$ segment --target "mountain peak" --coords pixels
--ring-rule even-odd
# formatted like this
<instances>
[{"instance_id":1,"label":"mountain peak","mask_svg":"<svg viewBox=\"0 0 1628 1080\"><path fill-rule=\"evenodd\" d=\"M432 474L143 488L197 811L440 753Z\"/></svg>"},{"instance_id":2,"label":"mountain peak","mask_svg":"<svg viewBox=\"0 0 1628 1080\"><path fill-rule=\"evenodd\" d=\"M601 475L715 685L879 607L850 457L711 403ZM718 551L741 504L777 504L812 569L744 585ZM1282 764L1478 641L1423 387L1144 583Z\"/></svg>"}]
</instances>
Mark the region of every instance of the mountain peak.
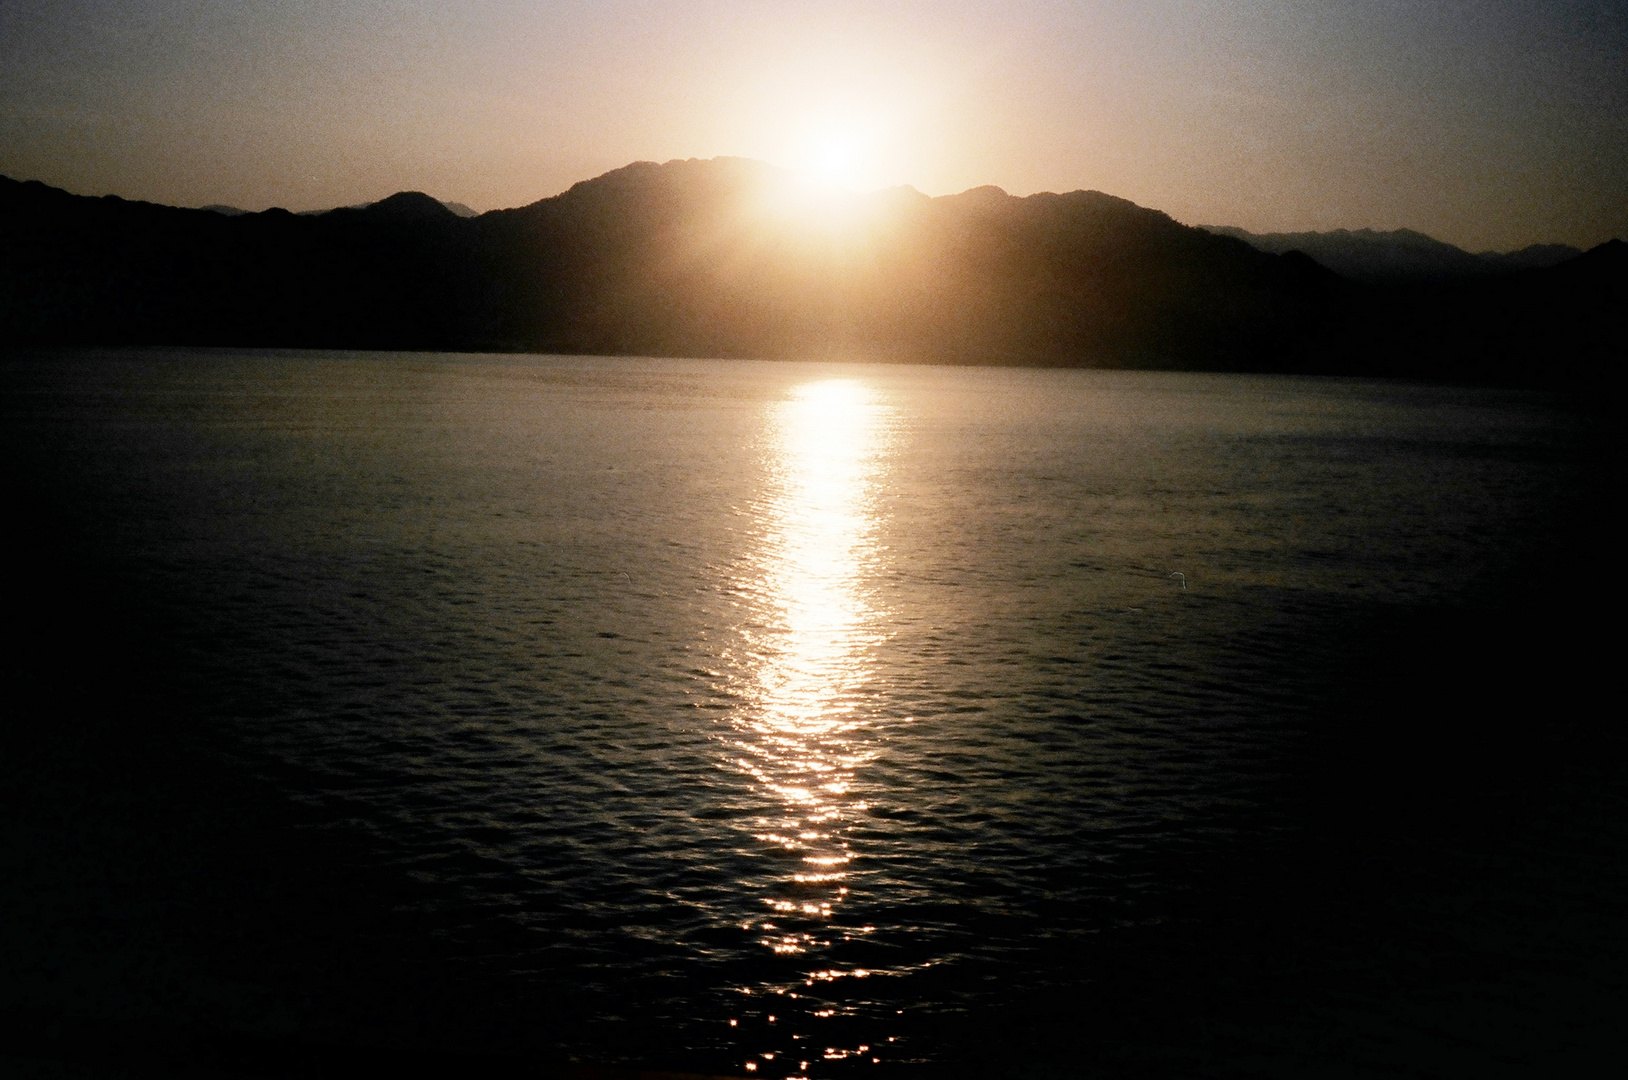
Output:
<instances>
[{"instance_id":1,"label":"mountain peak","mask_svg":"<svg viewBox=\"0 0 1628 1080\"><path fill-rule=\"evenodd\" d=\"M408 191L397 193L366 207L363 212L372 219L393 221L444 221L457 219L458 215L438 200L422 192Z\"/></svg>"}]
</instances>

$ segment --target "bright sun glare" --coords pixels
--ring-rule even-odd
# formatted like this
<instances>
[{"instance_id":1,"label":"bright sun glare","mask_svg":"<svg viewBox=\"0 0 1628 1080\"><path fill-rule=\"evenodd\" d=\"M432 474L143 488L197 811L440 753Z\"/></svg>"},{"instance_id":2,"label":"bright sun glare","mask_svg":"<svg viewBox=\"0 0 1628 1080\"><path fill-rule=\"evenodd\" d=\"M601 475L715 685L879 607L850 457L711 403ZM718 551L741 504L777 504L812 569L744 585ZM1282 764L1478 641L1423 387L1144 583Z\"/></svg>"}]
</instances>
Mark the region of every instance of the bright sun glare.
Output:
<instances>
[{"instance_id":1,"label":"bright sun glare","mask_svg":"<svg viewBox=\"0 0 1628 1080\"><path fill-rule=\"evenodd\" d=\"M856 152L852 141L833 137L824 140L818 144L812 156L812 170L817 177L826 183L846 186L852 184L856 178Z\"/></svg>"},{"instance_id":2,"label":"bright sun glare","mask_svg":"<svg viewBox=\"0 0 1628 1080\"><path fill-rule=\"evenodd\" d=\"M859 185L866 170L868 144L872 141L863 124L852 123L839 126L829 125L811 135L805 140L801 164L804 172L819 183L829 186L851 188Z\"/></svg>"}]
</instances>

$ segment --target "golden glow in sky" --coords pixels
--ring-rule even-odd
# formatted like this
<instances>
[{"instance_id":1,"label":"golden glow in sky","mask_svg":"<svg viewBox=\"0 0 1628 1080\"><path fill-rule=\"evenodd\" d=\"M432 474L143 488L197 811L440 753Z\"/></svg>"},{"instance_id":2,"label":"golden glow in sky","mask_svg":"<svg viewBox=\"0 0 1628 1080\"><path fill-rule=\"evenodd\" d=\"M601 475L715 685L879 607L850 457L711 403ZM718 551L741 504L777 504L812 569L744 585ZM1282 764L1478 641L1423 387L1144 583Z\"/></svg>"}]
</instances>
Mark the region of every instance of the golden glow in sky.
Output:
<instances>
[{"instance_id":1,"label":"golden glow in sky","mask_svg":"<svg viewBox=\"0 0 1628 1080\"><path fill-rule=\"evenodd\" d=\"M0 173L91 194L112 193L173 204L324 209L416 189L483 209L524 205L633 161L747 156L861 191L906 184L935 196L993 183L1013 193L1098 189L1195 223L1239 225L1257 231L1408 226L1477 251L1551 240L1587 246L1628 232L1628 6L1567 0L1353 4L1345 0L1005 0L902 0L763 3L759 0L467 0L340 0L319 4L246 4L235 0L64 1L0 5Z\"/></svg>"}]
</instances>

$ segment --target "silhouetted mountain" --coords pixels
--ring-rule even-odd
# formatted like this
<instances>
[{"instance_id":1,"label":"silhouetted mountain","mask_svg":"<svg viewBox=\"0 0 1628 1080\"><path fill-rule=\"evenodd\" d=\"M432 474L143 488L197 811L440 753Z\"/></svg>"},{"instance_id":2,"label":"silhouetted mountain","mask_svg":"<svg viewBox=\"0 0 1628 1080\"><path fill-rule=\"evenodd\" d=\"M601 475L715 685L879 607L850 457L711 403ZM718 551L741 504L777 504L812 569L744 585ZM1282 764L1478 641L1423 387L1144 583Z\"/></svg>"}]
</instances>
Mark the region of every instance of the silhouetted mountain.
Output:
<instances>
[{"instance_id":1,"label":"silhouetted mountain","mask_svg":"<svg viewBox=\"0 0 1628 1080\"><path fill-rule=\"evenodd\" d=\"M423 212L433 214L428 208L423 206L422 199L429 197L416 192L401 192L389 199L376 202L363 202L335 208L298 211L297 216L305 217L318 216L345 210L359 211L367 210L391 199L399 200L401 196L407 195L416 196ZM431 199L442 207L459 217L474 217L479 216L478 212L461 203ZM230 210L234 214L241 214L245 211L219 207L204 207L223 212Z\"/></svg>"},{"instance_id":2,"label":"silhouetted mountain","mask_svg":"<svg viewBox=\"0 0 1628 1080\"><path fill-rule=\"evenodd\" d=\"M1374 374L1570 386L1619 382L1628 350L1628 243L1615 239L1548 269L1522 270L1485 279L1433 284L1358 289L1349 295L1338 340L1344 340L1350 369Z\"/></svg>"},{"instance_id":3,"label":"silhouetted mountain","mask_svg":"<svg viewBox=\"0 0 1628 1080\"><path fill-rule=\"evenodd\" d=\"M440 201L420 192L401 192L360 208L360 212L378 222L420 222L445 221L460 217ZM345 211L333 211L340 214Z\"/></svg>"},{"instance_id":4,"label":"silhouetted mountain","mask_svg":"<svg viewBox=\"0 0 1628 1080\"><path fill-rule=\"evenodd\" d=\"M1569 245L1559 244L1535 244L1509 253L1485 252L1479 253L1480 258L1503 268L1511 270L1522 269L1545 269L1567 261L1583 254L1582 250Z\"/></svg>"},{"instance_id":5,"label":"silhouetted mountain","mask_svg":"<svg viewBox=\"0 0 1628 1080\"><path fill-rule=\"evenodd\" d=\"M761 162L717 159L631 164L529 206L466 218L424 193L402 193L371 205L303 216L278 209L240 216L76 196L35 183L0 180L0 337L11 343L124 343L507 350L745 357L842 357L946 362L1275 371L1422 373L1445 378L1528 378L1534 365L1580 341L1593 362L1620 358L1622 261L1609 250L1550 270L1524 270L1497 279L1496 311L1482 311L1486 290L1376 290L1345 280L1297 251L1276 256L1096 191L1014 197L990 186L935 199L905 187L861 196L813 190ZM1508 341L1548 352L1516 357ZM1505 327L1494 340L1479 326Z\"/></svg>"},{"instance_id":6,"label":"silhouetted mountain","mask_svg":"<svg viewBox=\"0 0 1628 1080\"><path fill-rule=\"evenodd\" d=\"M200 209L217 213L225 216L232 217L241 216L248 212L239 208L227 205L219 204L212 204L200 207Z\"/></svg>"},{"instance_id":7,"label":"silhouetted mountain","mask_svg":"<svg viewBox=\"0 0 1628 1080\"><path fill-rule=\"evenodd\" d=\"M1013 198L991 187L933 200L907 188L860 196L808 191L777 170L751 161L723 159L630 165L525 208L480 217L498 280L512 291L483 328L496 339L567 351L755 356L873 356L953 362L1177 366L1290 365L1294 334L1315 324L1334 279L1308 263L1262 256L1246 246L1181 226L1165 215L1095 192Z\"/></svg>"},{"instance_id":8,"label":"silhouetted mountain","mask_svg":"<svg viewBox=\"0 0 1628 1080\"><path fill-rule=\"evenodd\" d=\"M1439 282L1492 276L1522 269L1548 268L1582 253L1566 245L1535 245L1507 254L1491 252L1475 254L1409 229L1382 232L1371 230L1255 234L1231 226L1201 226L1208 231L1241 239L1262 251L1279 254L1297 249L1331 270L1354 281L1375 284Z\"/></svg>"}]
</instances>

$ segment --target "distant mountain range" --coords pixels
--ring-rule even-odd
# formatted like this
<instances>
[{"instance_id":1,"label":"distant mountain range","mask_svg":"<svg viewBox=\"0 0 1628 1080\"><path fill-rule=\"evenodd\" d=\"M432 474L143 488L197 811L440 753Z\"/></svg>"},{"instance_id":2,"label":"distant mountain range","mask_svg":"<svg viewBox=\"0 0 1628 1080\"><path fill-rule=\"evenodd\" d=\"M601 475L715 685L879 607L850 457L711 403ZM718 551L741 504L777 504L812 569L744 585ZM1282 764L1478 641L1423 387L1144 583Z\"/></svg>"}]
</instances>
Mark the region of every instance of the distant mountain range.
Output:
<instances>
[{"instance_id":1,"label":"distant mountain range","mask_svg":"<svg viewBox=\"0 0 1628 1080\"><path fill-rule=\"evenodd\" d=\"M1475 254L1407 228L1383 233L1367 229L1318 232L1256 234L1231 226L1200 226L1210 232L1237 238L1262 251L1277 254L1300 251L1325 267L1353 281L1375 284L1439 282L1500 275L1522 270L1550 268L1582 254L1582 250L1563 244L1537 244L1509 253L1486 252Z\"/></svg>"},{"instance_id":2,"label":"distant mountain range","mask_svg":"<svg viewBox=\"0 0 1628 1080\"><path fill-rule=\"evenodd\" d=\"M0 178L0 342L14 344L174 344L560 352L733 357L828 357L926 362L1383 374L1486 381L1569 383L1617 370L1624 352L1628 248L1616 241L1553 266L1376 284L1319 264L1316 252L1260 250L1253 239L1181 225L1166 215L1096 191L1014 197L991 187L933 199L905 187L862 196L810 190L782 171L742 158L631 164L528 206L471 216L421 193L401 193L374 204L309 215L183 209L68 193ZM1541 264L1551 253L1516 255Z\"/></svg>"},{"instance_id":3,"label":"distant mountain range","mask_svg":"<svg viewBox=\"0 0 1628 1080\"><path fill-rule=\"evenodd\" d=\"M479 212L460 202L440 200L441 204L457 216L466 218L479 216ZM237 217L249 213L241 208L220 204L211 204L198 208L230 217ZM373 205L373 203L359 203L342 209L363 210ZM318 210L314 211L301 211L299 216L313 216L327 213L332 211Z\"/></svg>"}]
</instances>

